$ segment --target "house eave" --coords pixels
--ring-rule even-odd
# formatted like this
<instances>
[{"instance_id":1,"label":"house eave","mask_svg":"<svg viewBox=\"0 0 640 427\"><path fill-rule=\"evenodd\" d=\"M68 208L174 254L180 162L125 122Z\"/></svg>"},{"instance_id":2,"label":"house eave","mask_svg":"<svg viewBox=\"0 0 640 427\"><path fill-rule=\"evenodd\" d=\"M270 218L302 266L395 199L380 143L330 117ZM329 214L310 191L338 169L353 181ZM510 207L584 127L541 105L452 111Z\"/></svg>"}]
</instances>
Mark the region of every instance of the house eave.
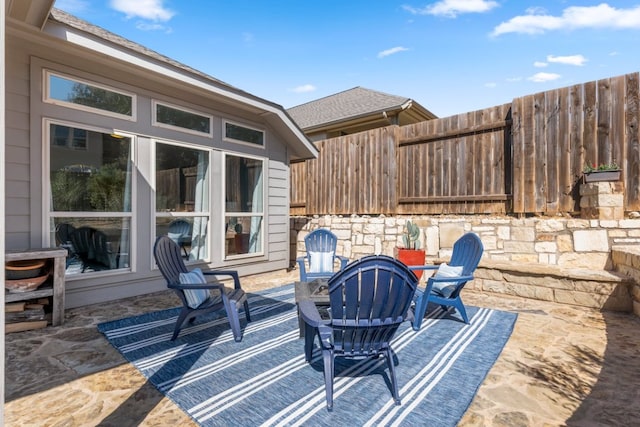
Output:
<instances>
[{"instance_id":1,"label":"house eave","mask_svg":"<svg viewBox=\"0 0 640 427\"><path fill-rule=\"evenodd\" d=\"M38 38L40 43L47 43L48 36L68 43L61 48L72 50L77 54L77 49L85 49L89 53L123 64L140 73L157 76L181 86L187 86L192 90L213 100L218 103L228 104L260 116L272 127L280 133L288 147L288 154L291 160L317 158L318 150L286 112L282 106L255 96L226 84L194 69L178 63L160 55L153 57L97 36L59 21L50 17L43 29L37 32L30 30L20 22L10 27L16 30L15 34L34 40Z\"/></svg>"},{"instance_id":2,"label":"house eave","mask_svg":"<svg viewBox=\"0 0 640 427\"><path fill-rule=\"evenodd\" d=\"M7 19L11 19L39 29L43 29L47 21L49 15L54 6L55 0L6 0L5 7L5 14Z\"/></svg>"}]
</instances>

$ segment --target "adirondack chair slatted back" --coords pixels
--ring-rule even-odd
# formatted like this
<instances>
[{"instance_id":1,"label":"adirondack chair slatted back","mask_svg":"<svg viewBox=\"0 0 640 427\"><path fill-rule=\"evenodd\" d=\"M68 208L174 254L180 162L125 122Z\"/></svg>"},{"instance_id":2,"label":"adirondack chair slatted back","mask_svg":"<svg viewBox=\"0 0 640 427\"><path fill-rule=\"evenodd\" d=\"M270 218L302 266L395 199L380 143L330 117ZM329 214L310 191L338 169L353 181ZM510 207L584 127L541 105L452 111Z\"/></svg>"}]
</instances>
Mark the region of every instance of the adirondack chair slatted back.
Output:
<instances>
[{"instance_id":1,"label":"adirondack chair slatted back","mask_svg":"<svg viewBox=\"0 0 640 427\"><path fill-rule=\"evenodd\" d=\"M173 285L179 284L179 277L180 273L188 273L189 271L185 265L180 252L180 247L171 239L167 237L162 237L157 240L154 252L155 259L159 269L168 284ZM180 295L183 293L179 292L177 293Z\"/></svg>"},{"instance_id":2,"label":"adirondack chair slatted back","mask_svg":"<svg viewBox=\"0 0 640 427\"><path fill-rule=\"evenodd\" d=\"M105 233L92 227L85 226L75 229L69 236L74 252L80 259L82 263L82 270L84 271L89 267L100 269L106 268L111 269L116 268L115 255L110 252L108 248L108 239Z\"/></svg>"},{"instance_id":3,"label":"adirondack chair slatted back","mask_svg":"<svg viewBox=\"0 0 640 427\"><path fill-rule=\"evenodd\" d=\"M335 271L343 269L348 263L348 258L336 254L337 244L338 239L330 230L321 228L313 231L304 238L306 252L305 256L296 258L300 271L300 281L308 281L321 278L327 279L333 275Z\"/></svg>"},{"instance_id":4,"label":"adirondack chair slatted back","mask_svg":"<svg viewBox=\"0 0 640 427\"><path fill-rule=\"evenodd\" d=\"M312 252L331 252L335 253L337 246L337 239L335 235L330 231L325 229L318 229L313 232L308 234L305 238L305 245L307 253Z\"/></svg>"},{"instance_id":5,"label":"adirondack chair slatted back","mask_svg":"<svg viewBox=\"0 0 640 427\"><path fill-rule=\"evenodd\" d=\"M466 233L454 243L451 259L448 265L455 266L464 266L461 275L464 276L472 275L476 269L479 263L483 253L483 245L478 235L471 233ZM464 282L462 285L457 287L455 291L451 294L451 298L456 298L464 286Z\"/></svg>"},{"instance_id":6,"label":"adirondack chair slatted back","mask_svg":"<svg viewBox=\"0 0 640 427\"><path fill-rule=\"evenodd\" d=\"M330 279L328 284L330 297L331 327L333 331L334 350L336 355L355 356L369 356L377 353L389 346L389 342L402 322L413 319L410 308L418 279L405 265L390 257L382 256L369 256L349 265Z\"/></svg>"}]
</instances>

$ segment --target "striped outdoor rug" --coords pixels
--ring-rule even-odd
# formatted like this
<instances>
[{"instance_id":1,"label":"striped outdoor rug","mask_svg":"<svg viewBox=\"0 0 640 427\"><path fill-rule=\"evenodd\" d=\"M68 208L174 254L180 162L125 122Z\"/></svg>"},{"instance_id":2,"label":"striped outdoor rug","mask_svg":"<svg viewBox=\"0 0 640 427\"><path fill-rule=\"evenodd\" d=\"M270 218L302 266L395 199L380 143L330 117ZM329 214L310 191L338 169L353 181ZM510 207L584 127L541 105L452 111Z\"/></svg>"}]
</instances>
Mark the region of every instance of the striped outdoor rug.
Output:
<instances>
[{"instance_id":1,"label":"striped outdoor rug","mask_svg":"<svg viewBox=\"0 0 640 427\"><path fill-rule=\"evenodd\" d=\"M202 319L183 330L175 342L170 341L178 309L172 309L101 324L97 327L116 348L160 390L202 426L270 426L274 425L335 426L368 426L391 425L455 426L463 415L480 385L510 336L517 314L467 306L471 325L446 317L439 307L430 312L418 333L406 322L398 332L393 344L398 360L396 371L402 402L401 407L393 404L384 359L369 361L345 361L337 358L333 413L326 410L322 357L317 350L312 365L304 362L303 341L300 337L292 284L250 295L250 304L253 321L246 326L242 343L235 343L225 317Z\"/></svg>"}]
</instances>

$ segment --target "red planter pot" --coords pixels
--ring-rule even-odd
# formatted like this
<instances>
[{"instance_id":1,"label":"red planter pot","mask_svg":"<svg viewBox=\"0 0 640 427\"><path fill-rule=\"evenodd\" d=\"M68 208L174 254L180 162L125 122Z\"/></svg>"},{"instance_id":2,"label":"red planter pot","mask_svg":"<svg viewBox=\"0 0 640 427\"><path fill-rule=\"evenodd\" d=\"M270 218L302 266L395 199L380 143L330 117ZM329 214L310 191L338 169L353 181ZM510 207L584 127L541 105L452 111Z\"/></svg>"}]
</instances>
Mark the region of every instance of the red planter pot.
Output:
<instances>
[{"instance_id":1,"label":"red planter pot","mask_svg":"<svg viewBox=\"0 0 640 427\"><path fill-rule=\"evenodd\" d=\"M425 250L419 249L412 249L396 248L396 258L403 263L408 266L417 266L415 265L423 266L425 263ZM414 272L419 279L421 279L424 270L414 270Z\"/></svg>"}]
</instances>

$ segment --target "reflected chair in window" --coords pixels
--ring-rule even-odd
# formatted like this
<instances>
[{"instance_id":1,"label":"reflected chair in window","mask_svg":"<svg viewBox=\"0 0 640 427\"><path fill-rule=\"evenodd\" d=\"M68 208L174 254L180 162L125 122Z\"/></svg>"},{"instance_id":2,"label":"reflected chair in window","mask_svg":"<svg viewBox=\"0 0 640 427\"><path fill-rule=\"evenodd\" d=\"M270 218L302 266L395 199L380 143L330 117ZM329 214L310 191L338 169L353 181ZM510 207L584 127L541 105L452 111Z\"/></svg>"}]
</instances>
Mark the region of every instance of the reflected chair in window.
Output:
<instances>
[{"instance_id":1,"label":"reflected chair in window","mask_svg":"<svg viewBox=\"0 0 640 427\"><path fill-rule=\"evenodd\" d=\"M55 229L56 246L66 249L68 253L67 256L67 266L71 263L74 257L76 256L71 239L71 234L77 229L71 224L63 222L58 224Z\"/></svg>"},{"instance_id":2,"label":"reflected chair in window","mask_svg":"<svg viewBox=\"0 0 640 427\"><path fill-rule=\"evenodd\" d=\"M70 234L70 238L74 252L81 261L82 265L82 272L84 272L89 268L93 270L115 269L117 266L116 260L117 256L109 247L109 243L105 233L92 227L84 226L76 229Z\"/></svg>"},{"instance_id":3,"label":"reflected chair in window","mask_svg":"<svg viewBox=\"0 0 640 427\"><path fill-rule=\"evenodd\" d=\"M395 372L391 342L399 326L405 321L413 321L411 306L418 279L410 269L399 261L383 255L365 257L348 265L345 269L334 274L328 281L329 303L328 318L323 319L315 303L310 299L300 299L299 304L300 316L304 322L305 348L305 359L311 363L315 337L318 336L324 364L324 373L327 407L330 411L333 406L334 362L336 357L353 358L376 358L382 355L386 358L394 401L399 405L400 400Z\"/></svg>"},{"instance_id":4,"label":"reflected chair in window","mask_svg":"<svg viewBox=\"0 0 640 427\"><path fill-rule=\"evenodd\" d=\"M192 231L192 225L187 221L183 219L177 219L172 221L169 225L168 237L178 244L183 251L185 258L189 258L189 255L186 248L187 244L191 245Z\"/></svg>"},{"instance_id":5,"label":"reflected chair in window","mask_svg":"<svg viewBox=\"0 0 640 427\"><path fill-rule=\"evenodd\" d=\"M412 267L412 270L432 270L436 273L427 279L426 289L417 289L415 296L415 319L413 323L413 330L419 330L429 302L440 305L444 311L452 307L456 308L465 324L469 322L460 294L467 282L473 280L473 274L479 263L483 253L483 245L479 237L473 233L466 233L454 243L452 254L450 261L439 265L427 265L420 267Z\"/></svg>"},{"instance_id":6,"label":"reflected chair in window","mask_svg":"<svg viewBox=\"0 0 640 427\"><path fill-rule=\"evenodd\" d=\"M178 244L167 236L161 236L156 239L153 252L156 263L167 283L167 287L175 291L182 303L182 309L176 322L173 335L171 339L175 340L185 323L193 323L196 317L212 312L224 310L229 320L235 341L238 342L242 340L242 331L239 318L239 310L243 307L247 323L251 321L246 292L242 291L237 271L231 270L206 270L194 269L190 272L185 266ZM220 283L207 282L206 276L229 276L233 279L234 287L229 288Z\"/></svg>"},{"instance_id":7,"label":"reflected chair in window","mask_svg":"<svg viewBox=\"0 0 640 427\"><path fill-rule=\"evenodd\" d=\"M304 240L305 242L306 255L297 259L300 272L300 281L304 282L331 277L335 272L344 269L348 262L348 258L343 256L336 255L337 241L337 237L329 229L316 229L307 235ZM338 267L336 270L336 263L338 263Z\"/></svg>"}]
</instances>

